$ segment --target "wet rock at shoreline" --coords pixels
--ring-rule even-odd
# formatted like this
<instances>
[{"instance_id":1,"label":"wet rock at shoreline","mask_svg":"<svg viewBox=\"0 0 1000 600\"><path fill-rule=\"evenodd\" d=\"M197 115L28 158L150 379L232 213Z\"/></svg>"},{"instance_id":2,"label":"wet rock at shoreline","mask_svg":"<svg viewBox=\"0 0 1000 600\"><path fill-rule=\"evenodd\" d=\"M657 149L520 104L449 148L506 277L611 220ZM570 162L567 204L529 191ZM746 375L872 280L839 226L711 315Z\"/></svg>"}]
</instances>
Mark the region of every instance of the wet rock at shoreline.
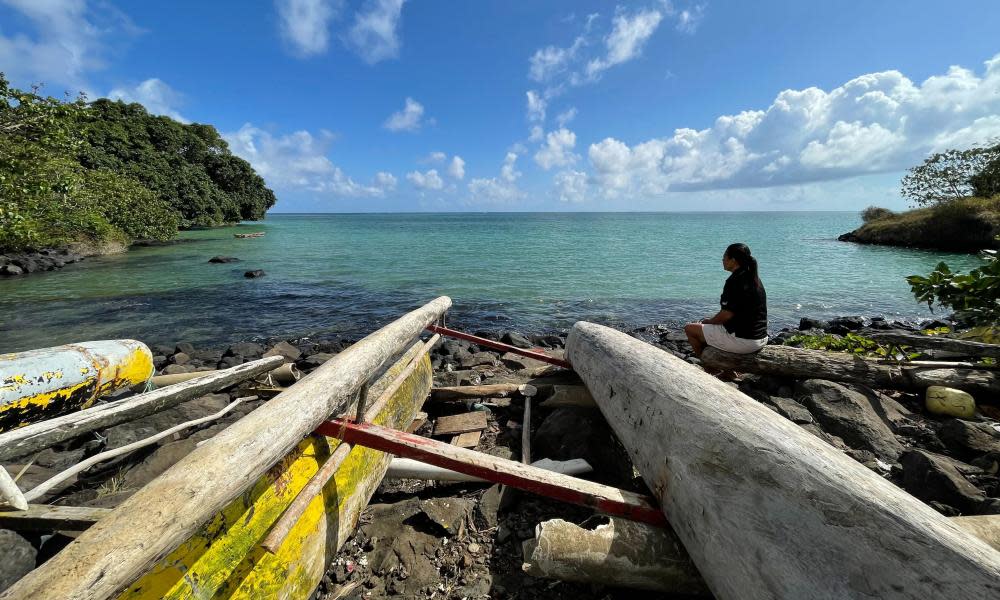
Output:
<instances>
[{"instance_id":1,"label":"wet rock at shoreline","mask_svg":"<svg viewBox=\"0 0 1000 600\"><path fill-rule=\"evenodd\" d=\"M251 270L244 273L244 278L259 278L265 276L265 271L258 269L256 270Z\"/></svg>"},{"instance_id":2,"label":"wet rock at shoreline","mask_svg":"<svg viewBox=\"0 0 1000 600\"><path fill-rule=\"evenodd\" d=\"M208 260L208 263L219 264L239 262L241 260L235 257L221 256L214 256Z\"/></svg>"},{"instance_id":3,"label":"wet rock at shoreline","mask_svg":"<svg viewBox=\"0 0 1000 600\"><path fill-rule=\"evenodd\" d=\"M60 250L48 249L43 251L0 255L0 277L6 277L17 276L59 269L68 264L83 260L84 256L66 249Z\"/></svg>"}]
</instances>

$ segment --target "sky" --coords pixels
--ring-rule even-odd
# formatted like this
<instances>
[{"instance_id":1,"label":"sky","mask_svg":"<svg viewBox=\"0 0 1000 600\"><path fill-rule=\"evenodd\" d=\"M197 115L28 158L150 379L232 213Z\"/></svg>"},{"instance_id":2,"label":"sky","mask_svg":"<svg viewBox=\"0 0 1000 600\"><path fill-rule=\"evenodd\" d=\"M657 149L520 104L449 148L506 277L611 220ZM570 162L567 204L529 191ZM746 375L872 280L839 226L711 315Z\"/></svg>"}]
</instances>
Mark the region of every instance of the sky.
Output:
<instances>
[{"instance_id":1,"label":"sky","mask_svg":"<svg viewBox=\"0 0 1000 600\"><path fill-rule=\"evenodd\" d=\"M898 191L901 175L933 152L987 143L1000 137L1000 9L996 0L807 2L798 0L649 0L620 3L582 0L280 0L136 2L98 0L0 0L0 70L18 87L41 83L46 94L84 93L140 102L154 113L216 126L236 154L250 161L279 197L273 212L859 210L870 205L907 208Z\"/></svg>"}]
</instances>

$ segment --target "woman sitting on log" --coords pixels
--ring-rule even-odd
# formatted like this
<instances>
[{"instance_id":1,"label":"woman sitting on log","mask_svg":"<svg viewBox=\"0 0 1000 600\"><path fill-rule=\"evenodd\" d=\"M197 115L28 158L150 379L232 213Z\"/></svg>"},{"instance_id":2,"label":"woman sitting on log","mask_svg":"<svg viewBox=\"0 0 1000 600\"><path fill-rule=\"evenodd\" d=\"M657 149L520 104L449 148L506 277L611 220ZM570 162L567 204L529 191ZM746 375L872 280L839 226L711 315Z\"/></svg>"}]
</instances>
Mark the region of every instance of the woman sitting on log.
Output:
<instances>
[{"instance_id":1,"label":"woman sitting on log","mask_svg":"<svg viewBox=\"0 0 1000 600\"><path fill-rule=\"evenodd\" d=\"M722 259L723 268L731 273L724 286L720 302L721 310L714 316L697 323L691 323L685 326L685 332L696 356L700 356L707 345L732 353L746 354L758 351L767 344L767 317L765 289L758 275L758 265L749 248L744 243L734 243L727 248Z\"/></svg>"}]
</instances>

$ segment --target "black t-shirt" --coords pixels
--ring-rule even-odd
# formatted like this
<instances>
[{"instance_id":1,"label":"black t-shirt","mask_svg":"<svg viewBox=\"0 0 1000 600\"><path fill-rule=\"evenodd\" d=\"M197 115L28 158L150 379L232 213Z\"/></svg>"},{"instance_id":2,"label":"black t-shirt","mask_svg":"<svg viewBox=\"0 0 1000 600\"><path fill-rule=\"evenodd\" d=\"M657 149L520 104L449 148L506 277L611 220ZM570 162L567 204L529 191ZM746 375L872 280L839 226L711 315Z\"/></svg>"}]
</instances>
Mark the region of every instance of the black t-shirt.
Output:
<instances>
[{"instance_id":1,"label":"black t-shirt","mask_svg":"<svg viewBox=\"0 0 1000 600\"><path fill-rule=\"evenodd\" d=\"M733 312L734 316L724 324L725 329L736 337L746 339L761 339L767 337L767 321L766 294L763 286L757 287L753 276L747 269L739 268L731 274L725 283L720 302L722 309Z\"/></svg>"}]
</instances>

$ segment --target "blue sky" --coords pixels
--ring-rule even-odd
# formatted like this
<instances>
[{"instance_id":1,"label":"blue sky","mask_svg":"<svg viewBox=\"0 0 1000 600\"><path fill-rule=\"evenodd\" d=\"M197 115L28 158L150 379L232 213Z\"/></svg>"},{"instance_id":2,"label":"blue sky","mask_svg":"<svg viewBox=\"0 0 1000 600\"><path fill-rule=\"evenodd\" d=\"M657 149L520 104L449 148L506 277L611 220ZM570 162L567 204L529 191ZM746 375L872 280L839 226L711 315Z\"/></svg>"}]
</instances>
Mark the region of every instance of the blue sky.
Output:
<instances>
[{"instance_id":1,"label":"blue sky","mask_svg":"<svg viewBox=\"0 0 1000 600\"><path fill-rule=\"evenodd\" d=\"M1000 136L1000 8L995 1L911 2L692 1L595 2L569 1L278 0L273 2L113 2L86 0L0 0L0 67L17 86L42 82L50 95L69 90L142 102L153 112L217 126L236 153L251 161L279 195L278 212L569 210L856 210L872 204L903 208L897 185L903 171L933 151L982 143Z\"/></svg>"}]
</instances>

